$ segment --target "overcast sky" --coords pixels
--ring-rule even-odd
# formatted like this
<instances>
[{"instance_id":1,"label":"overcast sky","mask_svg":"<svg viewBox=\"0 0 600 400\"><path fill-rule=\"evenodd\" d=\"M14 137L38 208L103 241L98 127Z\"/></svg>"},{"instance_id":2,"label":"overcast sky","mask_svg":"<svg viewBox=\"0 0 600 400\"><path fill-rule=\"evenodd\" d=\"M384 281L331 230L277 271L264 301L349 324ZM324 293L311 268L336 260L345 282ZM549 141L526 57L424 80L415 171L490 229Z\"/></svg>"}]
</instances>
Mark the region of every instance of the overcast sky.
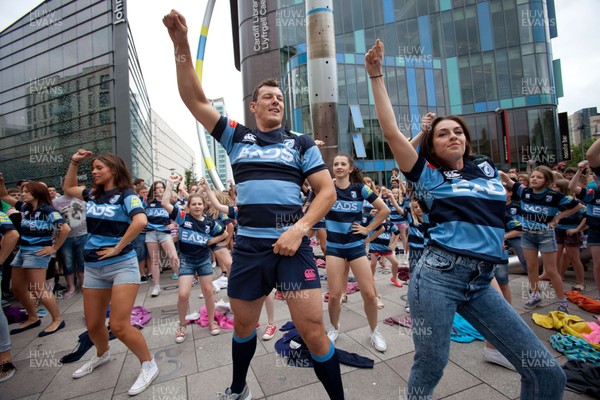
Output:
<instances>
[{"instance_id":1,"label":"overcast sky","mask_svg":"<svg viewBox=\"0 0 600 400\"><path fill-rule=\"evenodd\" d=\"M185 0L128 0L128 16L152 108L189 144L199 153L194 120L181 101L177 89L172 45L161 19L173 8L181 12L187 19L193 57L196 52L200 29L206 5L206 0L195 1ZM600 106L600 46L597 17L600 13L600 0L556 0L556 6L558 37L552 41L554 59L561 59L563 79L564 97L559 100L559 112L566 111L570 114L582 108ZM204 65L204 89L209 98L224 97L229 115L243 123L241 74L234 68L229 0L217 0L209 32ZM40 4L41 0L0 0L0 30L2 30Z\"/></svg>"}]
</instances>

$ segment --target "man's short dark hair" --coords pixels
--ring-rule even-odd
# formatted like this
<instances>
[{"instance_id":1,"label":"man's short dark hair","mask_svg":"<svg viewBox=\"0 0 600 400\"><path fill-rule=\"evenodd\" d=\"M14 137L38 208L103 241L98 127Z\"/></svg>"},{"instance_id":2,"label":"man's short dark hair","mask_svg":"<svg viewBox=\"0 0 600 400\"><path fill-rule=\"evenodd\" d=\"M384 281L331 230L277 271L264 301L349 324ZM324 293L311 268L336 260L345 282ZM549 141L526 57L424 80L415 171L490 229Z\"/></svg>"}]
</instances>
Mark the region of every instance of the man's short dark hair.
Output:
<instances>
[{"instance_id":1,"label":"man's short dark hair","mask_svg":"<svg viewBox=\"0 0 600 400\"><path fill-rule=\"evenodd\" d=\"M256 102L258 99L258 93L260 88L264 86L268 86L273 87L280 88L279 83L274 79L267 79L260 81L255 88L253 92L252 98L252 102Z\"/></svg>"}]
</instances>

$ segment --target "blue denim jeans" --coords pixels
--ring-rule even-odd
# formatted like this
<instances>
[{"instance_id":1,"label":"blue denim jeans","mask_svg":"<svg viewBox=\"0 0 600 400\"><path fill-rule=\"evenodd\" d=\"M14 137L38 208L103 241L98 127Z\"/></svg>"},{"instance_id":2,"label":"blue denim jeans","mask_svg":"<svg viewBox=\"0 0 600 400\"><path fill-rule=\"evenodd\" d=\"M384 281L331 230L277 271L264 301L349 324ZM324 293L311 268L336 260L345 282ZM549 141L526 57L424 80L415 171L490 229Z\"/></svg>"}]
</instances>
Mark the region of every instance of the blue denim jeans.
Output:
<instances>
[{"instance_id":1,"label":"blue denim jeans","mask_svg":"<svg viewBox=\"0 0 600 400\"><path fill-rule=\"evenodd\" d=\"M521 375L521 399L562 399L566 378L562 369L542 343L515 311L490 284L494 268L493 264L447 252L437 247L428 246L413 272L409 289L409 302L413 325L412 335L415 347L414 362L408 382L408 398L413 400L431 398L434 389L441 378L448 360L450 345L450 333L455 312L462 316L508 359Z\"/></svg>"},{"instance_id":2,"label":"blue denim jeans","mask_svg":"<svg viewBox=\"0 0 600 400\"><path fill-rule=\"evenodd\" d=\"M59 249L58 254L63 264L65 276L74 274L75 272L84 273L84 247L87 241L88 235L82 235L75 237L68 237Z\"/></svg>"},{"instance_id":3,"label":"blue denim jeans","mask_svg":"<svg viewBox=\"0 0 600 400\"><path fill-rule=\"evenodd\" d=\"M513 250L515 254L518 258L525 273L527 273L527 264L521 244L521 240L520 236L513 238L505 240L508 244Z\"/></svg>"}]
</instances>

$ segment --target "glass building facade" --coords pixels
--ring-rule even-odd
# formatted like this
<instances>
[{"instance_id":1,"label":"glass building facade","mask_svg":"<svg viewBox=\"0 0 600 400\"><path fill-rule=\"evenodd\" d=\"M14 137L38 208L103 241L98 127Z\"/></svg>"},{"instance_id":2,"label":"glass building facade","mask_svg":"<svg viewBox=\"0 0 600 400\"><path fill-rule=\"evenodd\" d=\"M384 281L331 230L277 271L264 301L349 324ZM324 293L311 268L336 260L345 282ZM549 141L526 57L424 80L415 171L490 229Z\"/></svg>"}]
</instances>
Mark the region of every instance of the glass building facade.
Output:
<instances>
[{"instance_id":1,"label":"glass building facade","mask_svg":"<svg viewBox=\"0 0 600 400\"><path fill-rule=\"evenodd\" d=\"M0 167L9 185L20 179L34 179L58 186L66 171L71 155L80 148L91 150L95 155L108 151L120 155L131 169L132 175L148 180L152 178L152 154L150 105L127 18L125 0L98 1L90 0L47 0L0 33ZM84 163L80 169L81 179L90 182L89 163Z\"/></svg>"},{"instance_id":2,"label":"glass building facade","mask_svg":"<svg viewBox=\"0 0 600 400\"><path fill-rule=\"evenodd\" d=\"M364 55L378 37L384 42L386 51L384 66L387 87L401 131L410 137L419 131L421 117L431 110L438 115L461 115L470 125L474 152L490 155L499 167L525 167L526 161L542 152L549 163L560 161L557 109L557 98L562 95L560 63L552 59L551 38L556 36L556 21L553 0L497 0L492 1L456 0L333 0L334 21L339 101L338 105L339 151L356 155L352 134L361 135L367 157L356 159L361 167L380 180L395 164L377 121L369 80L364 67ZM269 77L281 78L286 100L287 125L294 130L312 135L307 74L306 16L304 0L238 1L231 0L232 8L236 7L238 17L232 22L239 27L240 68L243 76L245 102L249 102L253 87L260 80ZM359 130L354 124L361 119L365 127ZM246 115L246 121L252 121L252 115Z\"/></svg>"}]
</instances>

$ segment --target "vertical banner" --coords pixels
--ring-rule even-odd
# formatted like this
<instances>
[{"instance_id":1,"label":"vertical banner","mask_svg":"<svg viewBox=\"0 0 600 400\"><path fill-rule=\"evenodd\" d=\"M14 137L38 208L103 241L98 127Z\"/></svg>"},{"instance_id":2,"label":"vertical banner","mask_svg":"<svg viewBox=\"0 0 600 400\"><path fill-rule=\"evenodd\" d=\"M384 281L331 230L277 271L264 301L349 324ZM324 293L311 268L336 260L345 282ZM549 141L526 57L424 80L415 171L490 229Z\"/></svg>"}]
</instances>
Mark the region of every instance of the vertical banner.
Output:
<instances>
[{"instance_id":1,"label":"vertical banner","mask_svg":"<svg viewBox=\"0 0 600 400\"><path fill-rule=\"evenodd\" d=\"M562 160L571 160L571 150L570 141L569 128L568 113L564 112L558 114L559 129L560 141L560 148ZM583 157L586 155L582 155Z\"/></svg>"}]
</instances>

